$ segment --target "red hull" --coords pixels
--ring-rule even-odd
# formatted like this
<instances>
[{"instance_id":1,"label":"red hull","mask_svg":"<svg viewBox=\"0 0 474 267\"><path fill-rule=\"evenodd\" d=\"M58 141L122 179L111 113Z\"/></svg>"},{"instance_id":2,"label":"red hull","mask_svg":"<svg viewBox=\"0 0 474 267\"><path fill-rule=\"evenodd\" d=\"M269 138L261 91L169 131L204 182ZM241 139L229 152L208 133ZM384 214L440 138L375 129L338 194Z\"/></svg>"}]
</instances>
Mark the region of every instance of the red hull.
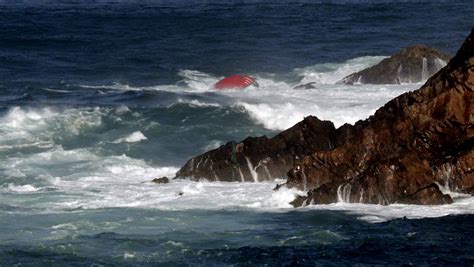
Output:
<instances>
[{"instance_id":1,"label":"red hull","mask_svg":"<svg viewBox=\"0 0 474 267\"><path fill-rule=\"evenodd\" d=\"M214 88L219 90L226 89L243 89L253 84L257 85L255 79L249 76L241 75L234 75L225 78L221 80L214 85Z\"/></svg>"}]
</instances>

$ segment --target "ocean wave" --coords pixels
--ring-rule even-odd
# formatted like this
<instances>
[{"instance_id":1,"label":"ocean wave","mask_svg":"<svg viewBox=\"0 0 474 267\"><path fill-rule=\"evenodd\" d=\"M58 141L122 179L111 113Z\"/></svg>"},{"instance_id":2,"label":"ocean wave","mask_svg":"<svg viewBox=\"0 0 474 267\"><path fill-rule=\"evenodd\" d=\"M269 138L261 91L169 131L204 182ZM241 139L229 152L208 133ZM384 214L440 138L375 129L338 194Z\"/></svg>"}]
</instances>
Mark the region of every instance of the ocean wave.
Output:
<instances>
[{"instance_id":1,"label":"ocean wave","mask_svg":"<svg viewBox=\"0 0 474 267\"><path fill-rule=\"evenodd\" d=\"M26 185L19 185L9 184L7 190L8 192L21 193L29 193L38 191L39 189L33 186L28 184Z\"/></svg>"},{"instance_id":2,"label":"ocean wave","mask_svg":"<svg viewBox=\"0 0 474 267\"><path fill-rule=\"evenodd\" d=\"M177 168L149 168L137 165L117 166L108 167L109 175L104 172L98 173L73 180L67 179L60 182L58 190L74 195L74 199L49 197L39 198L36 207L53 212L67 212L78 209L133 208L174 211L193 210L251 210L259 212L286 212L295 210L290 203L296 197L305 193L294 189L283 188L277 191L271 190L279 183L284 181L252 183L235 183L180 180L173 180L167 184L153 184L149 179L154 176L172 175ZM474 197L470 196L455 197L454 204L430 206L395 204L385 206L370 204L348 203L337 203L325 205L315 205L296 209L296 211L317 210L324 210L339 211L356 216L360 220L372 223L378 223L401 218L413 219L442 217L449 215L474 214ZM8 191L20 194L38 192L39 188L33 185L8 185ZM147 178L146 172L155 174Z\"/></svg>"},{"instance_id":3,"label":"ocean wave","mask_svg":"<svg viewBox=\"0 0 474 267\"><path fill-rule=\"evenodd\" d=\"M187 100L179 98L177 102L177 104L186 104L192 107L221 107L222 105L217 103L213 103L203 102L196 99Z\"/></svg>"},{"instance_id":4,"label":"ocean wave","mask_svg":"<svg viewBox=\"0 0 474 267\"><path fill-rule=\"evenodd\" d=\"M337 82L347 75L373 65L385 58L384 56L367 56L352 59L341 63L324 63L293 70L294 81L279 80L277 74L249 74L257 78L260 87L250 87L243 90L216 90L212 87L221 77L194 70L182 70L177 74L183 79L175 85L165 85L146 87L134 87L127 85L115 84L108 86L88 86L92 88L107 88L113 90L125 90L136 91L159 90L175 93L174 100L168 106L185 103L192 107L230 107L245 111L254 122L271 130L283 130L290 127L307 116L313 115L325 120L331 120L338 126L348 123L352 124L373 114L375 110L397 95L416 88L419 84L389 85L350 85L338 84ZM315 89L301 90L294 90L294 86L306 83L313 83Z\"/></svg>"},{"instance_id":5,"label":"ocean wave","mask_svg":"<svg viewBox=\"0 0 474 267\"><path fill-rule=\"evenodd\" d=\"M197 182L183 179L172 180L167 184L155 184L150 181L154 178L165 176L172 178L178 169L174 166L155 166L142 159L135 159L126 155L112 156L104 156L85 148L68 150L58 147L47 151L26 156L13 156L1 162L0 169L7 170L21 170L21 173L3 173L9 176L11 181L3 184L2 193L14 194L8 198L19 206L18 211L24 210L61 213L76 210L134 207L142 209L175 210L227 210L242 209L263 212L286 212L294 209L290 203L294 198L305 193L297 190L284 188L273 192L274 186L285 181L279 180L271 182L247 183L210 182L204 181ZM360 220L375 223L406 217L411 219L463 214L474 214L474 197L463 195L455 195L453 204L437 206L425 206L394 204L386 206L350 203L337 203L304 207L296 210L336 210L356 215ZM15 195L23 197L36 194L34 204L27 202L15 202ZM54 188L55 194L46 192Z\"/></svg>"},{"instance_id":6,"label":"ocean wave","mask_svg":"<svg viewBox=\"0 0 474 267\"><path fill-rule=\"evenodd\" d=\"M341 63L327 63L317 64L302 68L295 68L291 74L300 82L288 82L279 78L279 74L269 74L249 73L247 74L256 77L261 88L292 88L296 85L304 83L315 82L318 84L335 84L343 78L348 75L374 65L381 61L386 56L365 56L351 59ZM184 69L178 71L177 75L182 78L175 84L151 86L134 86L129 84L115 83L107 85L88 85L84 84L78 86L83 88L124 91L159 91L182 92L204 93L207 92L222 92L213 88L214 84L224 77L211 74L196 70L190 70ZM226 90L227 92L232 91L240 92L242 90Z\"/></svg>"},{"instance_id":7,"label":"ocean wave","mask_svg":"<svg viewBox=\"0 0 474 267\"><path fill-rule=\"evenodd\" d=\"M216 77L210 74L194 70L179 70L178 75L183 78L179 83L183 84L194 91L201 92L206 92L212 90L214 84L218 81L224 77Z\"/></svg>"},{"instance_id":8,"label":"ocean wave","mask_svg":"<svg viewBox=\"0 0 474 267\"><path fill-rule=\"evenodd\" d=\"M130 143L134 143L149 139L140 131L135 131L137 132L134 132L128 136L123 138L120 138L114 141L113 143L123 143L125 142Z\"/></svg>"},{"instance_id":9,"label":"ocean wave","mask_svg":"<svg viewBox=\"0 0 474 267\"><path fill-rule=\"evenodd\" d=\"M302 68L295 69L294 72L301 78L301 84L309 83L313 82L317 84L335 84L345 77L351 74L372 66L378 63L388 57L384 56L365 56L352 59L342 63L328 63L318 64Z\"/></svg>"},{"instance_id":10,"label":"ocean wave","mask_svg":"<svg viewBox=\"0 0 474 267\"><path fill-rule=\"evenodd\" d=\"M345 203L337 203L325 205L319 205L309 206L303 209L334 210L343 211L357 216L360 220L362 220L373 223L377 223L400 218L416 219L425 218L433 218L451 215L470 214L474 214L474 197L465 195L465 196L454 198L454 203L442 205L419 205L397 204L392 204L387 206L371 204Z\"/></svg>"}]
</instances>

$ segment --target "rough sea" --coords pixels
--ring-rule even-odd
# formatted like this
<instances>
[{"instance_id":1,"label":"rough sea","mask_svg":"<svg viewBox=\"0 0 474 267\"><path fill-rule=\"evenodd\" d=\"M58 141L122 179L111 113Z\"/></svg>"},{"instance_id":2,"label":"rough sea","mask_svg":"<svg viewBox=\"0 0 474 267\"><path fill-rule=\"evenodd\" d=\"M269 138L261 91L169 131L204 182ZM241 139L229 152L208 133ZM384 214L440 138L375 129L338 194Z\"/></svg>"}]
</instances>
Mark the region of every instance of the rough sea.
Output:
<instances>
[{"instance_id":1,"label":"rough sea","mask_svg":"<svg viewBox=\"0 0 474 267\"><path fill-rule=\"evenodd\" d=\"M254 265L437 265L474 266L474 197L456 194L454 204L437 206L393 205L387 206L339 203L294 209L288 203L300 192L291 190L272 191L278 182L235 183L177 180L161 185L150 183L153 178L173 175L190 157L219 146L230 140L241 140L249 136L274 135L310 115L332 121L338 126L367 118L389 100L407 91L419 88L423 84L381 85L341 85L336 82L348 74L375 64L406 46L421 43L454 55L474 24L474 1L198 1L18 1L0 0L0 266L34 266L191 265L195 266ZM260 86L239 90L215 91L211 86L222 77L238 73L257 77ZM293 90L295 85L315 81L317 89Z\"/></svg>"}]
</instances>

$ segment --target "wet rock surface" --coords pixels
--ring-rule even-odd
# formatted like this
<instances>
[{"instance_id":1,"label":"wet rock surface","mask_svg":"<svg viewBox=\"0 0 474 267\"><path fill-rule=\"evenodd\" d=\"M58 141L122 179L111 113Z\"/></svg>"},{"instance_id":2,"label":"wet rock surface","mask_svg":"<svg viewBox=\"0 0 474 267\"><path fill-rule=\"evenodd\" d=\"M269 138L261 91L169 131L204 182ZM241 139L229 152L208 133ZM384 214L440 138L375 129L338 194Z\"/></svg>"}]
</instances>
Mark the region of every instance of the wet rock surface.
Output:
<instances>
[{"instance_id":1,"label":"wet rock surface","mask_svg":"<svg viewBox=\"0 0 474 267\"><path fill-rule=\"evenodd\" d=\"M415 45L403 49L397 54L383 60L376 65L356 73L354 73L342 79L340 83L351 84L357 83L364 84L389 84L414 83L424 81L445 66L450 57L447 55L433 48L422 45Z\"/></svg>"},{"instance_id":2,"label":"wet rock surface","mask_svg":"<svg viewBox=\"0 0 474 267\"><path fill-rule=\"evenodd\" d=\"M286 178L287 171L292 168L295 160L317 150L327 150L333 148L334 136L336 130L332 122L326 121L322 121L315 117L309 116L294 126L271 138L265 136L259 137L250 137L239 143L232 141L216 149L190 159L177 173L177 178L190 178L194 180L205 179L212 181L258 181L273 180L276 178Z\"/></svg>"},{"instance_id":3,"label":"wet rock surface","mask_svg":"<svg viewBox=\"0 0 474 267\"><path fill-rule=\"evenodd\" d=\"M447 66L432 77L418 90L401 95L389 102L368 119L357 123L353 126L345 125L336 130L335 148L327 151L317 151L303 158L288 174L287 186L309 191L308 195L297 199L292 203L296 206L307 205L312 203L353 202L381 204L399 203L418 204L443 204L452 202L451 196L442 193L441 189L470 194L474 194L474 29L456 55Z\"/></svg>"}]
</instances>

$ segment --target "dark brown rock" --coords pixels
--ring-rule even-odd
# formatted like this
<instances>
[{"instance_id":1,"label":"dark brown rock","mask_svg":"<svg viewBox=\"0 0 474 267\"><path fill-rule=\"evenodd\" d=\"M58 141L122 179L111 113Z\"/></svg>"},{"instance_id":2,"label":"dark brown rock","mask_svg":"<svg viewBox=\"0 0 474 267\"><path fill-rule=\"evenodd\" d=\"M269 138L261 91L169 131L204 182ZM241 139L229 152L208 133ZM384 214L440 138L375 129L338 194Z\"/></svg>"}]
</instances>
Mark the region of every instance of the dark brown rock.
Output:
<instances>
[{"instance_id":1,"label":"dark brown rock","mask_svg":"<svg viewBox=\"0 0 474 267\"><path fill-rule=\"evenodd\" d=\"M354 73L342 79L341 82L348 84L360 83L365 84L389 84L414 83L424 81L445 66L450 57L433 48L422 45L413 45L402 50L397 54L383 60L376 65L356 73Z\"/></svg>"},{"instance_id":2,"label":"dark brown rock","mask_svg":"<svg viewBox=\"0 0 474 267\"><path fill-rule=\"evenodd\" d=\"M448 195L442 193L437 184L433 183L428 186L423 188L412 194L407 196L404 198L400 199L399 203L410 204L432 205L449 204L453 202L452 198Z\"/></svg>"},{"instance_id":3,"label":"dark brown rock","mask_svg":"<svg viewBox=\"0 0 474 267\"><path fill-rule=\"evenodd\" d=\"M295 200L293 204L298 206L313 203L326 203L338 201L382 204L399 203L422 204L438 204L449 203L453 200L439 191L438 184L454 192L474 193L474 40L474 28L470 35L450 63L427 81L425 85L413 92L406 93L390 101L367 120L357 122L354 126L344 125L336 131L335 148L327 151L317 151L303 158L297 167L289 171L287 186L308 190L308 195Z\"/></svg>"},{"instance_id":4,"label":"dark brown rock","mask_svg":"<svg viewBox=\"0 0 474 267\"><path fill-rule=\"evenodd\" d=\"M160 184L164 184L169 183L169 178L165 176L164 177L158 178L153 179L152 182L155 183Z\"/></svg>"},{"instance_id":5,"label":"dark brown rock","mask_svg":"<svg viewBox=\"0 0 474 267\"><path fill-rule=\"evenodd\" d=\"M190 159L176 174L177 178L190 178L194 180L205 179L212 181L257 181L272 180L276 178L286 178L286 174L293 166L295 158L300 158L314 151L327 150L333 148L333 140L335 132L335 128L332 122L326 121L322 121L313 116L309 116L299 123L270 139L265 136L259 137L250 137L239 143L232 141L216 149Z\"/></svg>"}]
</instances>

